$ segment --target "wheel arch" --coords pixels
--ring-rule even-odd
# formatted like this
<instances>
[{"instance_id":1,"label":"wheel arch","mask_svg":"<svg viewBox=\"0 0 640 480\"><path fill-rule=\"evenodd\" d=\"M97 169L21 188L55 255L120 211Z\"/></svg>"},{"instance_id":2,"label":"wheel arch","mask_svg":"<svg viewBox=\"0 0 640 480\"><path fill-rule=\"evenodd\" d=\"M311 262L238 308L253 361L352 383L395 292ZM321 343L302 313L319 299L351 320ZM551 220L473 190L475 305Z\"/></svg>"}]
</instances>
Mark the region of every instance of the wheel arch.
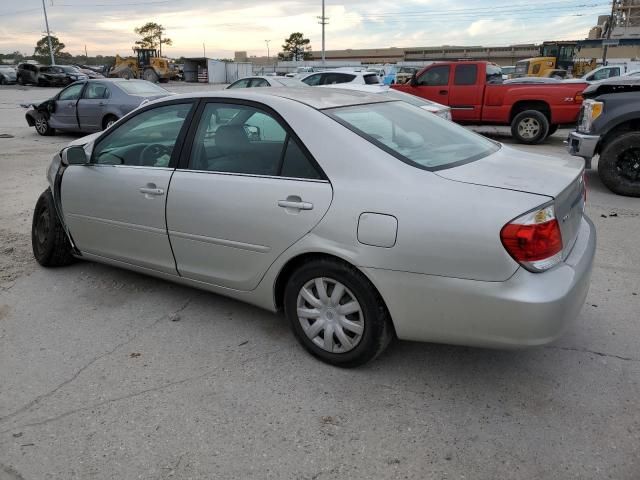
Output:
<instances>
[{"instance_id":1,"label":"wheel arch","mask_svg":"<svg viewBox=\"0 0 640 480\"><path fill-rule=\"evenodd\" d=\"M27 122L29 127L34 127L35 125L35 118L34 118L32 113L30 112L29 112L25 114L25 118Z\"/></svg>"},{"instance_id":2,"label":"wheel arch","mask_svg":"<svg viewBox=\"0 0 640 480\"><path fill-rule=\"evenodd\" d=\"M112 117L117 121L121 118L116 114L110 111L107 111L103 116L101 120L101 124L103 131L106 127L106 124L108 119Z\"/></svg>"},{"instance_id":3,"label":"wheel arch","mask_svg":"<svg viewBox=\"0 0 640 480\"><path fill-rule=\"evenodd\" d=\"M640 132L640 116L629 119L625 119L610 128L602 135L602 139L598 143L595 153L600 154L612 140L623 134L633 132Z\"/></svg>"},{"instance_id":4,"label":"wheel arch","mask_svg":"<svg viewBox=\"0 0 640 480\"><path fill-rule=\"evenodd\" d=\"M527 110L534 110L539 111L545 115L551 124L551 119L552 117L550 104L543 100L519 100L513 104L510 112L509 123L511 124L515 118L518 114Z\"/></svg>"}]
</instances>

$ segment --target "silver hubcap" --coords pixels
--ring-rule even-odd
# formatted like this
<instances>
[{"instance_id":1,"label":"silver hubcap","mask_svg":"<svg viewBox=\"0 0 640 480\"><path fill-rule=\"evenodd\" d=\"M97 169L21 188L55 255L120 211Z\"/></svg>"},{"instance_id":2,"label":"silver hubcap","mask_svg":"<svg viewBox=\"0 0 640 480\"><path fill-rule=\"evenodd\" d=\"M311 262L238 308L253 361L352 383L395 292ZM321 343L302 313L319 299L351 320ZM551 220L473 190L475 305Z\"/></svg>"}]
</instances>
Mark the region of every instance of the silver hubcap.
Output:
<instances>
[{"instance_id":1,"label":"silver hubcap","mask_svg":"<svg viewBox=\"0 0 640 480\"><path fill-rule=\"evenodd\" d=\"M47 129L47 123L45 119L43 118L38 118L36 121L36 128L39 133L44 133Z\"/></svg>"},{"instance_id":2,"label":"silver hubcap","mask_svg":"<svg viewBox=\"0 0 640 480\"><path fill-rule=\"evenodd\" d=\"M300 291L297 300L297 313L299 321L307 337L319 347L328 352L335 353L345 353L355 348L361 340L364 332L364 316L359 303L353 294L342 284L335 280L325 277L312 279L304 285Z\"/></svg>"},{"instance_id":3,"label":"silver hubcap","mask_svg":"<svg viewBox=\"0 0 640 480\"><path fill-rule=\"evenodd\" d=\"M536 119L532 118L526 118L521 120L518 126L518 131L521 137L530 139L536 137L539 133L541 128L540 124Z\"/></svg>"},{"instance_id":4,"label":"silver hubcap","mask_svg":"<svg viewBox=\"0 0 640 480\"><path fill-rule=\"evenodd\" d=\"M109 120L106 125L106 127L107 129L111 127L115 122L114 120Z\"/></svg>"}]
</instances>

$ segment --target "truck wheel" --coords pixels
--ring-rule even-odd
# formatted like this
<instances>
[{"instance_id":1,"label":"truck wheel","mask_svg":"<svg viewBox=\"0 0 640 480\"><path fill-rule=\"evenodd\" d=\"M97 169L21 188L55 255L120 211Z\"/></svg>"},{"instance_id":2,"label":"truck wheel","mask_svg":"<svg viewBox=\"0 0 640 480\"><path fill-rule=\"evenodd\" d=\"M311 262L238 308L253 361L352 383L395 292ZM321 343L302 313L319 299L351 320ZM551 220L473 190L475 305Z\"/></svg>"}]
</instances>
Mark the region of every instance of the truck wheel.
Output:
<instances>
[{"instance_id":1,"label":"truck wheel","mask_svg":"<svg viewBox=\"0 0 640 480\"><path fill-rule=\"evenodd\" d=\"M50 188L42 193L37 202L34 212L32 226L32 246L34 257L40 265L47 267L52 267L68 265L74 262L75 259L72 254L72 248L70 243L55 210L54 200Z\"/></svg>"},{"instance_id":2,"label":"truck wheel","mask_svg":"<svg viewBox=\"0 0 640 480\"><path fill-rule=\"evenodd\" d=\"M158 76L154 70L149 68L145 70L143 75L145 80L150 81L148 82L156 83L160 80Z\"/></svg>"},{"instance_id":3,"label":"truck wheel","mask_svg":"<svg viewBox=\"0 0 640 480\"><path fill-rule=\"evenodd\" d=\"M135 77L132 70L127 68L127 69L122 70L119 74L120 78L126 79L129 80L135 78Z\"/></svg>"},{"instance_id":4,"label":"truck wheel","mask_svg":"<svg viewBox=\"0 0 640 480\"><path fill-rule=\"evenodd\" d=\"M616 194L635 197L640 197L640 132L631 132L622 135L607 144L601 153L598 164L598 174L605 185Z\"/></svg>"},{"instance_id":5,"label":"truck wheel","mask_svg":"<svg viewBox=\"0 0 640 480\"><path fill-rule=\"evenodd\" d=\"M541 143L547 136L549 129L549 122L547 118L542 112L535 110L527 110L516 115L512 122L511 127L512 136L520 143L532 145Z\"/></svg>"},{"instance_id":6,"label":"truck wheel","mask_svg":"<svg viewBox=\"0 0 640 480\"><path fill-rule=\"evenodd\" d=\"M549 130L547 136L547 138L555 134L557 131L559 127L560 126L556 124L552 124L551 126L550 124Z\"/></svg>"}]
</instances>

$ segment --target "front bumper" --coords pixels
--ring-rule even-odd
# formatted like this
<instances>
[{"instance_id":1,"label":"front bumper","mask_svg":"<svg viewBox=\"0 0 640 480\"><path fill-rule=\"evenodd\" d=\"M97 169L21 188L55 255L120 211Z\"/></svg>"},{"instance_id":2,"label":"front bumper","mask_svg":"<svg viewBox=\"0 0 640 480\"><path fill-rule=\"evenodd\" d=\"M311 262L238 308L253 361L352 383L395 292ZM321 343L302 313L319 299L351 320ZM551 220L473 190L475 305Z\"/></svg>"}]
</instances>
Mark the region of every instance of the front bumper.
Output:
<instances>
[{"instance_id":1,"label":"front bumper","mask_svg":"<svg viewBox=\"0 0 640 480\"><path fill-rule=\"evenodd\" d=\"M596 234L594 224L585 216L582 221L578 237L570 254L563 263L544 273L532 273L521 268L506 282L490 282L451 278L369 268L364 270L379 290L389 310L398 338L406 340L443 343L495 348L515 348L547 344L560 336L572 320L577 317L584 303L588 292L596 245Z\"/></svg>"},{"instance_id":2,"label":"front bumper","mask_svg":"<svg viewBox=\"0 0 640 480\"><path fill-rule=\"evenodd\" d=\"M600 137L599 135L591 135L580 133L576 131L572 131L567 139L569 154L582 157L586 159L590 159L594 156Z\"/></svg>"}]
</instances>

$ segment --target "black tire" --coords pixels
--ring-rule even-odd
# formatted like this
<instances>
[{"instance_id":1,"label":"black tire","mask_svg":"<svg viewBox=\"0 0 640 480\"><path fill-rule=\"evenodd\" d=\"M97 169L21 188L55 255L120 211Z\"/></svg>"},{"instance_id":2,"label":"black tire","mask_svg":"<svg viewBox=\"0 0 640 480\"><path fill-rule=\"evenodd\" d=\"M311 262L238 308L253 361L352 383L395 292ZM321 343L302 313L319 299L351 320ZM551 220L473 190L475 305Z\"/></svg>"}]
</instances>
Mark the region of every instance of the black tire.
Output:
<instances>
[{"instance_id":1,"label":"black tire","mask_svg":"<svg viewBox=\"0 0 640 480\"><path fill-rule=\"evenodd\" d=\"M511 124L511 132L513 137L520 143L531 145L538 144L546 139L549 129L549 121L545 115L541 112L536 110L526 110L515 116Z\"/></svg>"},{"instance_id":2,"label":"black tire","mask_svg":"<svg viewBox=\"0 0 640 480\"><path fill-rule=\"evenodd\" d=\"M107 129L110 125L111 124L117 121L119 119L114 115L106 115L102 122L102 128L103 130Z\"/></svg>"},{"instance_id":3,"label":"black tire","mask_svg":"<svg viewBox=\"0 0 640 480\"><path fill-rule=\"evenodd\" d=\"M158 75L157 74L153 69L149 68L143 71L143 79L153 83L158 83L159 79Z\"/></svg>"},{"instance_id":4,"label":"black tire","mask_svg":"<svg viewBox=\"0 0 640 480\"><path fill-rule=\"evenodd\" d=\"M551 124L549 128L549 130L547 134L547 138L555 134L559 128L559 125L555 124Z\"/></svg>"},{"instance_id":5,"label":"black tire","mask_svg":"<svg viewBox=\"0 0 640 480\"><path fill-rule=\"evenodd\" d=\"M37 133L42 136L51 136L55 135L55 129L50 126L47 118L43 113L39 113L34 119L35 127Z\"/></svg>"},{"instance_id":6,"label":"black tire","mask_svg":"<svg viewBox=\"0 0 640 480\"><path fill-rule=\"evenodd\" d=\"M128 68L126 68L120 72L118 76L121 78L128 79L126 80L134 79L135 77L132 70Z\"/></svg>"},{"instance_id":7,"label":"black tire","mask_svg":"<svg viewBox=\"0 0 640 480\"><path fill-rule=\"evenodd\" d=\"M327 259L311 261L302 265L290 277L285 287L284 298L284 310L296 337L303 347L318 359L335 366L347 368L359 366L372 360L382 353L394 336L394 330L387 309L375 288L363 274L350 265L336 261ZM342 353L329 352L314 343L305 333L298 315L298 296L302 288L309 282L317 278L340 282L357 301L360 305L361 315L360 320L363 330L358 342L353 349ZM327 295L333 293L327 290ZM337 311L331 315L338 315ZM335 343L340 344L339 340Z\"/></svg>"},{"instance_id":8,"label":"black tire","mask_svg":"<svg viewBox=\"0 0 640 480\"><path fill-rule=\"evenodd\" d=\"M598 163L598 173L603 183L613 192L620 195L635 197L640 197L640 132L630 132L619 136L606 145L600 155Z\"/></svg>"},{"instance_id":9,"label":"black tire","mask_svg":"<svg viewBox=\"0 0 640 480\"><path fill-rule=\"evenodd\" d=\"M23 85L25 84L23 79L22 76L18 75L17 78L17 82L19 85Z\"/></svg>"},{"instance_id":10,"label":"black tire","mask_svg":"<svg viewBox=\"0 0 640 480\"><path fill-rule=\"evenodd\" d=\"M0 76L0 85L7 85L8 83L5 77L4 76Z\"/></svg>"},{"instance_id":11,"label":"black tire","mask_svg":"<svg viewBox=\"0 0 640 480\"><path fill-rule=\"evenodd\" d=\"M68 265L76 261L72 254L72 247L55 211L54 199L49 188L40 195L35 207L32 224L32 248L35 259L41 265L47 267L54 267Z\"/></svg>"}]
</instances>

